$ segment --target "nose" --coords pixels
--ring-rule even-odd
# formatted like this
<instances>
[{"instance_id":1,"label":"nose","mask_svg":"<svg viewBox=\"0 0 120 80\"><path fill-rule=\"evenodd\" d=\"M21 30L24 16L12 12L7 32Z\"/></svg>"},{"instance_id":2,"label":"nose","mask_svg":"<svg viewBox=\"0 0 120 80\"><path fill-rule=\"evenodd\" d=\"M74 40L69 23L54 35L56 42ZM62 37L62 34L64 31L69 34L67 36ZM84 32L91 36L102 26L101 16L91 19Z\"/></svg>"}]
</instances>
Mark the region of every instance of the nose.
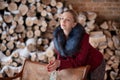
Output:
<instances>
[{"instance_id":1,"label":"nose","mask_svg":"<svg viewBox=\"0 0 120 80\"><path fill-rule=\"evenodd\" d=\"M64 19L60 22L65 23L66 20Z\"/></svg>"}]
</instances>

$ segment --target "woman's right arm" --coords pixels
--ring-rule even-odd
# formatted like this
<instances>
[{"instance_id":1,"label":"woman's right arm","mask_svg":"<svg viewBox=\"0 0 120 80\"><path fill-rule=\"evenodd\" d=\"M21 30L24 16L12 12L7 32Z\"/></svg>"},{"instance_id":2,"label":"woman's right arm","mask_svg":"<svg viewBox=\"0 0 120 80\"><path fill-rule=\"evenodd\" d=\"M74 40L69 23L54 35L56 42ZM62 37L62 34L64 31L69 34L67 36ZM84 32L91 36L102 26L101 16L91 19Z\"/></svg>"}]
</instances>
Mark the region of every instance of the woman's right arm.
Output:
<instances>
[{"instance_id":1,"label":"woman's right arm","mask_svg":"<svg viewBox=\"0 0 120 80\"><path fill-rule=\"evenodd\" d=\"M76 57L67 57L66 59L60 58L60 67L59 68L60 70L63 69L67 68L76 67L82 66L86 64L87 56L88 58L88 54L89 50L88 52L89 48L89 38L88 34L85 34L83 39L81 43L81 48L79 52L74 56Z\"/></svg>"}]
</instances>

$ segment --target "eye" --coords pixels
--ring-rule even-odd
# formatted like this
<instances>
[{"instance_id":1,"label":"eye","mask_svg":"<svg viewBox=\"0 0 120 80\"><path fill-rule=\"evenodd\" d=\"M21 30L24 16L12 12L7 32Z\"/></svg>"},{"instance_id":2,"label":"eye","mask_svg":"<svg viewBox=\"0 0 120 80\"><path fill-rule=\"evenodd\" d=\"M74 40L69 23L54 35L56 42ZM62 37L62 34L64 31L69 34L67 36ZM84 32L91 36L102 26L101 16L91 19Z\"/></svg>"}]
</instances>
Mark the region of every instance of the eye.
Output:
<instances>
[{"instance_id":1,"label":"eye","mask_svg":"<svg viewBox=\"0 0 120 80\"><path fill-rule=\"evenodd\" d=\"M66 21L70 21L70 19L66 19Z\"/></svg>"},{"instance_id":2,"label":"eye","mask_svg":"<svg viewBox=\"0 0 120 80\"><path fill-rule=\"evenodd\" d=\"M63 20L65 18L60 18L60 20Z\"/></svg>"}]
</instances>

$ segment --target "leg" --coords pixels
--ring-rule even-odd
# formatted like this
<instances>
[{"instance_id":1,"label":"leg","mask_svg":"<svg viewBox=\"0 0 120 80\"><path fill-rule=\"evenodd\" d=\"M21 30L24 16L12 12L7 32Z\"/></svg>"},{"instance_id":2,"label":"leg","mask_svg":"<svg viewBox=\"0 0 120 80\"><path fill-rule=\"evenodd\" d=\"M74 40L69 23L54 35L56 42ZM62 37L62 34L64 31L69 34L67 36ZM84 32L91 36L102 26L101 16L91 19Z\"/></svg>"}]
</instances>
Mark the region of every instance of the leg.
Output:
<instances>
[{"instance_id":1,"label":"leg","mask_svg":"<svg viewBox=\"0 0 120 80\"><path fill-rule=\"evenodd\" d=\"M93 72L90 73L90 77L91 79L89 80L104 80L105 70L105 60L103 60L101 65L99 67L98 65L98 69L97 67Z\"/></svg>"}]
</instances>

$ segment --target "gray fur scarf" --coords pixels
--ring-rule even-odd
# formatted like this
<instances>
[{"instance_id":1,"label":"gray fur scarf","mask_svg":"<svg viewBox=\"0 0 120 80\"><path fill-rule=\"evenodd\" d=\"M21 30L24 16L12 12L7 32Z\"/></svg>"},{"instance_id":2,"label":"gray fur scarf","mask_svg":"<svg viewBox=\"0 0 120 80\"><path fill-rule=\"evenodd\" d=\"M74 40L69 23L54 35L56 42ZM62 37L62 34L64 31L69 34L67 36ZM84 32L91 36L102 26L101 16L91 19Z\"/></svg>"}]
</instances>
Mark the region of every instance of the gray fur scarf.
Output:
<instances>
[{"instance_id":1,"label":"gray fur scarf","mask_svg":"<svg viewBox=\"0 0 120 80\"><path fill-rule=\"evenodd\" d=\"M63 31L60 26L57 27L53 33L54 39L53 38L55 48L60 54L63 58L64 57L70 56L70 57L74 55L76 52L80 50L80 43L83 36L85 32L85 31L81 24L78 23L72 30L69 35L67 41Z\"/></svg>"}]
</instances>

